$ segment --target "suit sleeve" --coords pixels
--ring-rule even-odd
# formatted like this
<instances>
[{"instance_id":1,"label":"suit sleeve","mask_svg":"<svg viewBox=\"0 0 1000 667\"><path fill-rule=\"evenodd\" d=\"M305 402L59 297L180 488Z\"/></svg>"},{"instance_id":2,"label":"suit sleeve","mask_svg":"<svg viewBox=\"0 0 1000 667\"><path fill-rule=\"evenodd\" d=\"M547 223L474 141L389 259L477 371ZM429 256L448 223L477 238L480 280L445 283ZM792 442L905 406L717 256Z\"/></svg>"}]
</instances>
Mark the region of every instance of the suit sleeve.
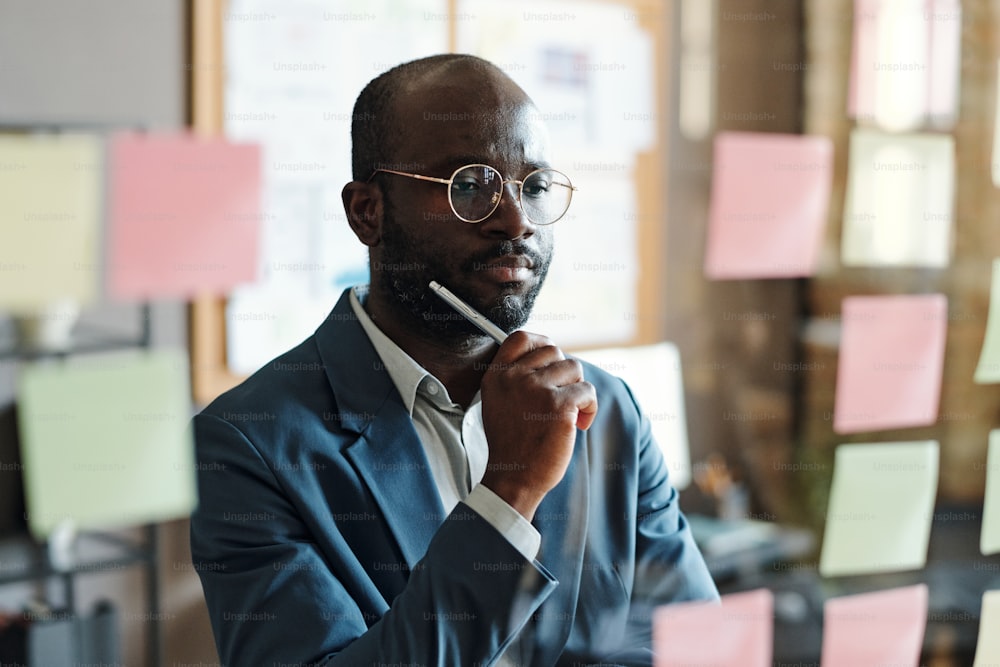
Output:
<instances>
[{"instance_id":1,"label":"suit sleeve","mask_svg":"<svg viewBox=\"0 0 1000 667\"><path fill-rule=\"evenodd\" d=\"M200 501L191 521L192 558L203 585L221 663L232 666L290 664L335 666L388 663L434 665L490 664L504 649L557 583L540 565L528 561L484 519L461 502L446 519L433 538L423 559L414 567L401 593L394 600L384 601L364 571L331 567L265 461L245 435L231 424L211 415L195 417ZM383 605L379 614L368 611L374 601Z\"/></svg>"}]
</instances>

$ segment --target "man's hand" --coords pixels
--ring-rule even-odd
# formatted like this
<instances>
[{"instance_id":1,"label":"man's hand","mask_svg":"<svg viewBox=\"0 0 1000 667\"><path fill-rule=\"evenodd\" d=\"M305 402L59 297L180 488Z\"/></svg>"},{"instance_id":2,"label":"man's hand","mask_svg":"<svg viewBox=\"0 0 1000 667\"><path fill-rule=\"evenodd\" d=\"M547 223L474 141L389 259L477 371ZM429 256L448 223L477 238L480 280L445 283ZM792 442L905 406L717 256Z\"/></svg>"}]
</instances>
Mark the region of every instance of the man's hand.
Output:
<instances>
[{"instance_id":1,"label":"man's hand","mask_svg":"<svg viewBox=\"0 0 1000 667\"><path fill-rule=\"evenodd\" d=\"M485 434L489 445L489 459L482 483L530 521L542 499L564 476L573 452L577 428L588 429L597 413L597 400L595 388L584 380L582 365L576 359L569 359L546 337L517 330L502 344L482 379L481 390Z\"/></svg>"}]
</instances>

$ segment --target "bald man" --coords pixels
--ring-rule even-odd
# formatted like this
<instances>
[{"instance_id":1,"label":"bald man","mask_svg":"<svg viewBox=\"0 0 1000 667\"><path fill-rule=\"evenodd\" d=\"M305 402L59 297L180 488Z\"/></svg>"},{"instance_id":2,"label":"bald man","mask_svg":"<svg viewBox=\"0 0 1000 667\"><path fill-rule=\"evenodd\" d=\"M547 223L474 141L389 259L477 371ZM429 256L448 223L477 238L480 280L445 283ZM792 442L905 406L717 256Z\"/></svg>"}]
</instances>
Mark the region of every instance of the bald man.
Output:
<instances>
[{"instance_id":1,"label":"bald man","mask_svg":"<svg viewBox=\"0 0 1000 667\"><path fill-rule=\"evenodd\" d=\"M214 402L195 418L200 498L191 526L193 559L203 583L221 661L230 665L651 665L649 612L657 605L680 600L715 600L719 596L693 540L648 423L624 382L566 355L546 337L521 331L544 281L553 253L552 226L567 212L574 190L569 178L550 163L547 132L531 99L497 67L471 55L441 55L405 63L375 78L359 95L352 118L353 179L342 191L350 227L370 252L370 285L348 289L316 333ZM437 280L511 335L500 345L449 307L428 286Z\"/></svg>"}]
</instances>

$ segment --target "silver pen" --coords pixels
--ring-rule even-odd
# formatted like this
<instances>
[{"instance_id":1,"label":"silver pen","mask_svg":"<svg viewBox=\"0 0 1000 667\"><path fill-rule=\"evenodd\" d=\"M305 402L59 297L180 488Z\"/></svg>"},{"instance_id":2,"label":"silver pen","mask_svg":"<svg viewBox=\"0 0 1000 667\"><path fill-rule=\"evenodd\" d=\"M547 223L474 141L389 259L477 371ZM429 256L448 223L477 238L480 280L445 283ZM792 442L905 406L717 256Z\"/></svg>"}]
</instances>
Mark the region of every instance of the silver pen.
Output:
<instances>
[{"instance_id":1,"label":"silver pen","mask_svg":"<svg viewBox=\"0 0 1000 667\"><path fill-rule=\"evenodd\" d=\"M485 333L494 339L498 344L502 344L509 335L499 327L436 281L430 281L429 286L439 297L447 303L457 312Z\"/></svg>"}]
</instances>

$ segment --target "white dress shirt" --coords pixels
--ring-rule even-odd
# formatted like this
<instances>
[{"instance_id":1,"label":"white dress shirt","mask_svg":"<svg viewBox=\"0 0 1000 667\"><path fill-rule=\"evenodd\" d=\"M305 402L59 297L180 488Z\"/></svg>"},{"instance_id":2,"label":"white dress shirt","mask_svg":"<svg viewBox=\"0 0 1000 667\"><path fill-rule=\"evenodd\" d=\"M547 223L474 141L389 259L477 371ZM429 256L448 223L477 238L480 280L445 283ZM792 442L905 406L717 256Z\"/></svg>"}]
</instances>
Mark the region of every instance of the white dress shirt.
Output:
<instances>
[{"instance_id":1,"label":"white dress shirt","mask_svg":"<svg viewBox=\"0 0 1000 667\"><path fill-rule=\"evenodd\" d=\"M350 297L351 306L384 365L402 399L422 443L445 512L449 513L461 500L481 515L530 561L536 557L540 546L540 535L533 525L492 491L480 483L487 465L488 449L483 426L481 397L478 390L467 410L451 400L444 385L407 354L378 328L365 311L362 302L367 296L367 286L359 286L352 289ZM510 667L527 662L518 658L523 648L516 639L495 664Z\"/></svg>"}]
</instances>

